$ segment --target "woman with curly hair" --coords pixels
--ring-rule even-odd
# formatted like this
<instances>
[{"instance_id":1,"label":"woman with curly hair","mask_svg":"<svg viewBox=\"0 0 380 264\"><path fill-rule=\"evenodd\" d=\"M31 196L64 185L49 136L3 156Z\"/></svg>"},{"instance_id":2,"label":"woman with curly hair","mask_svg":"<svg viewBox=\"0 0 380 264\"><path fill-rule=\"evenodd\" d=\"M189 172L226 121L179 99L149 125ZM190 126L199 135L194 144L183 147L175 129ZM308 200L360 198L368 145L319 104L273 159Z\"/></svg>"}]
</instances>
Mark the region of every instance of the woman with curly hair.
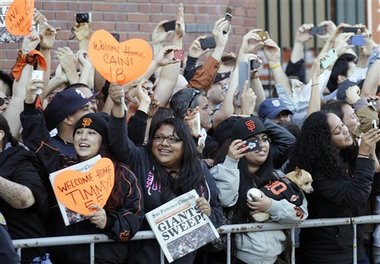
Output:
<instances>
[{"instance_id":1,"label":"woman with curly hair","mask_svg":"<svg viewBox=\"0 0 380 264\"><path fill-rule=\"evenodd\" d=\"M360 207L366 203L370 194L374 173L374 163L370 156L375 145L380 139L380 129L371 129L362 135L360 145L355 145L347 127L337 115L320 111L312 114L305 120L288 165L288 171L292 170L297 166L310 172L313 177L313 184L314 192L306 195L308 202L309 219L346 217L357 216ZM349 225L335 226L301 229L300 244L298 263L325 263L344 264L353 263L353 227ZM367 263L363 249L363 245L359 233L358 242L358 263Z\"/></svg>"}]
</instances>

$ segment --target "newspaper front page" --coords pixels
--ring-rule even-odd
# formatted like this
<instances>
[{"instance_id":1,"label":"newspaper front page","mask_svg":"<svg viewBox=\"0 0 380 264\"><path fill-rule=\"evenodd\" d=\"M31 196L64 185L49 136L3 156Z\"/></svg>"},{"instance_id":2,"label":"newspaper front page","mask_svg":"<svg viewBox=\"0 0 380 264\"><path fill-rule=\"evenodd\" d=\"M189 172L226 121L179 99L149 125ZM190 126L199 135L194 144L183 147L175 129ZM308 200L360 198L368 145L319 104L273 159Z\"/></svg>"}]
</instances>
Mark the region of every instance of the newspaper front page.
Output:
<instances>
[{"instance_id":1,"label":"newspaper front page","mask_svg":"<svg viewBox=\"0 0 380 264\"><path fill-rule=\"evenodd\" d=\"M192 190L147 213L146 216L148 222L169 263L189 253L194 251L212 241L219 238L219 234L208 217L204 214L197 212L196 205L196 200L199 196L195 190Z\"/></svg>"}]
</instances>

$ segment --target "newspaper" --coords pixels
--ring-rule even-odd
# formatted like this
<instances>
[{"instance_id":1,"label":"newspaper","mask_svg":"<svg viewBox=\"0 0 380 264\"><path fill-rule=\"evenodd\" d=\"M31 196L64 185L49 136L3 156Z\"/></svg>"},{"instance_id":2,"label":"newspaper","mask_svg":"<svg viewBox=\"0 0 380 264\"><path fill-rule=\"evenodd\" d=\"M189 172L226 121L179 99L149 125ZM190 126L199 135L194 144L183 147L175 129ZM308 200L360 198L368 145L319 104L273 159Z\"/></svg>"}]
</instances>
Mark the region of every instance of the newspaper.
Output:
<instances>
[{"instance_id":1,"label":"newspaper","mask_svg":"<svg viewBox=\"0 0 380 264\"><path fill-rule=\"evenodd\" d=\"M55 177L61 173L62 171L69 170L75 170L83 172L89 171L94 164L99 160L101 159L101 158L100 154L96 156L83 162L74 165L52 173L50 173L50 181L54 189L54 183ZM58 205L64 222L66 226L82 221L86 219L84 215L81 214L71 210L63 205L57 198Z\"/></svg>"},{"instance_id":2,"label":"newspaper","mask_svg":"<svg viewBox=\"0 0 380 264\"><path fill-rule=\"evenodd\" d=\"M195 190L192 190L147 213L146 216L148 222L169 263L173 262L174 260L194 251L219 237L220 236L207 215L197 212L196 205L196 200L199 196Z\"/></svg>"}]
</instances>

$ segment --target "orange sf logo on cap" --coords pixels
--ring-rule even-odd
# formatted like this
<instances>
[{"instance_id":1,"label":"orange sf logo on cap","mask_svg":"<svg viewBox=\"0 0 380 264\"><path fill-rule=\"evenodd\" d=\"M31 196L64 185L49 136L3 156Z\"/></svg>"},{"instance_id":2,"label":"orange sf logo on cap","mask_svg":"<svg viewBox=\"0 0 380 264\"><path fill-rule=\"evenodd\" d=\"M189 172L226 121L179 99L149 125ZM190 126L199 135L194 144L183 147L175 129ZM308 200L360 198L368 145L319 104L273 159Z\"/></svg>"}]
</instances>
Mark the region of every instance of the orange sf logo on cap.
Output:
<instances>
[{"instance_id":1,"label":"orange sf logo on cap","mask_svg":"<svg viewBox=\"0 0 380 264\"><path fill-rule=\"evenodd\" d=\"M254 121L250 120L249 120L245 122L245 124L248 130L252 132L254 131L256 126L255 125Z\"/></svg>"},{"instance_id":2,"label":"orange sf logo on cap","mask_svg":"<svg viewBox=\"0 0 380 264\"><path fill-rule=\"evenodd\" d=\"M92 121L92 119L90 118L84 118L82 122L82 127L85 128L91 125Z\"/></svg>"}]
</instances>

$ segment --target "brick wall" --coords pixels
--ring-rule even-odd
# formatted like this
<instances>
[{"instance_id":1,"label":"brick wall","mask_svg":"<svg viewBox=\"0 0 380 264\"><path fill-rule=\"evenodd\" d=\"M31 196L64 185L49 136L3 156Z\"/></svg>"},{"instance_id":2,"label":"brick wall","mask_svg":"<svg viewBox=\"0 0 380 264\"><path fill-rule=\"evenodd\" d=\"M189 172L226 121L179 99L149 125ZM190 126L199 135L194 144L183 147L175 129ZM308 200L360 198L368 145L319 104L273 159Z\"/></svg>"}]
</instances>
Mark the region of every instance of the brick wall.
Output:
<instances>
[{"instance_id":1,"label":"brick wall","mask_svg":"<svg viewBox=\"0 0 380 264\"><path fill-rule=\"evenodd\" d=\"M62 28L58 34L55 47L68 46L74 50L79 49L76 40L69 40L71 34L70 30L75 21L75 14L81 12L92 12L93 30L101 29L105 29L111 32L119 32L121 41L131 38L142 38L150 41L150 35L157 22L164 20L170 20L175 19L179 3L182 2L184 6L186 24L188 32L185 37L184 48L187 50L192 40L198 36L208 33L203 31L211 30L214 23L218 18L222 17L227 6L233 7L233 29L226 51L232 51L237 52L242 36L256 25L256 3L252 0L206 0L141 0L137 1L121 0L51 0L45 1L35 0L35 5L47 18L53 26ZM18 43L10 43L8 44L0 44L0 69L8 71L13 66L20 44ZM57 63L53 61L54 66Z\"/></svg>"}]
</instances>

